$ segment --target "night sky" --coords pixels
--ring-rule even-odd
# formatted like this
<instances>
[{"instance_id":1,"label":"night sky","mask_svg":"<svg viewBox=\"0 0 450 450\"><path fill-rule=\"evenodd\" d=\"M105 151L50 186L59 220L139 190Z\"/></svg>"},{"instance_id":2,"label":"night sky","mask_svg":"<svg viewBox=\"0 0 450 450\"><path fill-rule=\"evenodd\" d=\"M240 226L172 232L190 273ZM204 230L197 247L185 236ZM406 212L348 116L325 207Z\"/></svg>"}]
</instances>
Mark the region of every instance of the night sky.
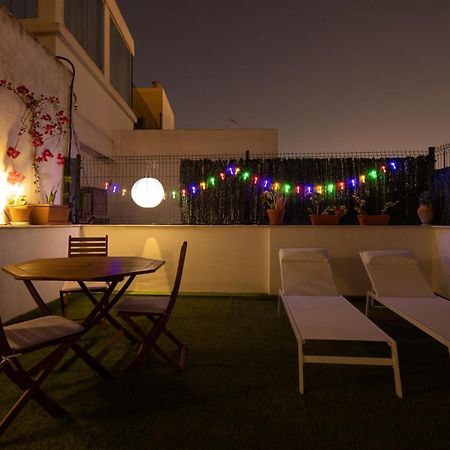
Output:
<instances>
[{"instance_id":1,"label":"night sky","mask_svg":"<svg viewBox=\"0 0 450 450\"><path fill-rule=\"evenodd\" d=\"M423 148L450 142L450 0L287 0L193 1L170 0L158 1L116 0L135 40L134 81L137 86L150 86L154 79L162 82L175 113L176 128L278 128L280 152L304 152L358 150L395 150Z\"/></svg>"}]
</instances>

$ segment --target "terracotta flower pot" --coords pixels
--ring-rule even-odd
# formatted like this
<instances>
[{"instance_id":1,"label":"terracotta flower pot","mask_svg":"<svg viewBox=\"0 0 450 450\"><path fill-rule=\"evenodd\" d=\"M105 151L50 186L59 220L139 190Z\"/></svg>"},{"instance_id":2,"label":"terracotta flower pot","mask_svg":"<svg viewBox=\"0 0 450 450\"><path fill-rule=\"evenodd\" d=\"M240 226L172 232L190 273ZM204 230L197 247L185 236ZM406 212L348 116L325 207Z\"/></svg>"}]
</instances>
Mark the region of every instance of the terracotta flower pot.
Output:
<instances>
[{"instance_id":1,"label":"terracotta flower pot","mask_svg":"<svg viewBox=\"0 0 450 450\"><path fill-rule=\"evenodd\" d=\"M431 205L425 205L423 204L418 207L417 212L419 218L422 224L429 225L431 225L433 221L435 213L435 208Z\"/></svg>"},{"instance_id":2,"label":"terracotta flower pot","mask_svg":"<svg viewBox=\"0 0 450 450\"><path fill-rule=\"evenodd\" d=\"M390 220L390 215L386 214L381 214L377 215L358 215L358 221L360 225L388 225Z\"/></svg>"},{"instance_id":3,"label":"terracotta flower pot","mask_svg":"<svg viewBox=\"0 0 450 450\"><path fill-rule=\"evenodd\" d=\"M69 223L69 218L70 208L67 206L56 205L42 204L32 205L31 212L31 222L33 225L58 224L65 224Z\"/></svg>"},{"instance_id":4,"label":"terracotta flower pot","mask_svg":"<svg viewBox=\"0 0 450 450\"><path fill-rule=\"evenodd\" d=\"M285 209L284 208L282 209L267 209L267 212L269 220L269 224L272 225L279 225L283 224L284 217L285 213Z\"/></svg>"},{"instance_id":5,"label":"terracotta flower pot","mask_svg":"<svg viewBox=\"0 0 450 450\"><path fill-rule=\"evenodd\" d=\"M338 225L340 220L341 215L319 215L313 214L309 216L312 224L315 225Z\"/></svg>"},{"instance_id":6,"label":"terracotta flower pot","mask_svg":"<svg viewBox=\"0 0 450 450\"><path fill-rule=\"evenodd\" d=\"M22 205L18 206L8 206L4 209L9 221L12 225L17 224L24 224L29 223L31 210L30 205Z\"/></svg>"}]
</instances>

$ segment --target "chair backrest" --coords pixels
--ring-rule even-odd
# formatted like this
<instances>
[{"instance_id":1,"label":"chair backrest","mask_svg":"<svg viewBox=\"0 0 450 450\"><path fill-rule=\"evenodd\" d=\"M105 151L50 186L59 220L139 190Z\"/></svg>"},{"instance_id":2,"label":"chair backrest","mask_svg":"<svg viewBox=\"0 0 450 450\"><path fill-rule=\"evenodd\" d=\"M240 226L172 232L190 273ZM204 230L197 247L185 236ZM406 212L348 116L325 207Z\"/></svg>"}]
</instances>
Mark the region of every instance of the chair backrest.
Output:
<instances>
[{"instance_id":1,"label":"chair backrest","mask_svg":"<svg viewBox=\"0 0 450 450\"><path fill-rule=\"evenodd\" d=\"M108 236L96 237L74 237L70 235L68 245L68 257L87 256L108 256Z\"/></svg>"},{"instance_id":2,"label":"chair backrest","mask_svg":"<svg viewBox=\"0 0 450 450\"><path fill-rule=\"evenodd\" d=\"M382 297L436 297L420 269L418 261L409 250L382 250L380 251L361 251L360 255L367 272L376 295Z\"/></svg>"},{"instance_id":3,"label":"chair backrest","mask_svg":"<svg viewBox=\"0 0 450 450\"><path fill-rule=\"evenodd\" d=\"M177 271L174 283L170 297L170 300L166 312L170 314L173 309L179 292L184 266L185 259L187 248L187 243L188 242L184 241L181 247L178 264Z\"/></svg>"},{"instance_id":4,"label":"chair backrest","mask_svg":"<svg viewBox=\"0 0 450 450\"><path fill-rule=\"evenodd\" d=\"M334 296L339 295L336 287L327 252L325 248L286 248L279 250L279 255L281 274L282 290L285 295L318 296Z\"/></svg>"}]
</instances>

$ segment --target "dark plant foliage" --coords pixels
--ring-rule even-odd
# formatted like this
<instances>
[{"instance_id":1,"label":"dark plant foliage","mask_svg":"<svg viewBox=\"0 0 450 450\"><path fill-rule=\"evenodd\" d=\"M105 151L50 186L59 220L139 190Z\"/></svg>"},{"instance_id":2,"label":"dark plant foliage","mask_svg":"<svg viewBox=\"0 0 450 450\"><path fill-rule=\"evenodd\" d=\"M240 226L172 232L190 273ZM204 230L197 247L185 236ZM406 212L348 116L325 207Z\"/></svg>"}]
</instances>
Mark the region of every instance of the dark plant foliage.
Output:
<instances>
[{"instance_id":1,"label":"dark plant foliage","mask_svg":"<svg viewBox=\"0 0 450 450\"><path fill-rule=\"evenodd\" d=\"M280 190L285 183L290 185L291 189L287 196L285 224L309 224L309 211L310 203L304 193L305 186L319 184L326 186L332 183L335 187L333 192L326 192L324 207L338 204L347 206L349 213L341 219L341 224L356 224L357 220L352 197L353 193L366 198L367 213L378 214L387 201L399 201L398 205L391 211L391 224L415 224L419 222L416 214L419 193L429 188L430 182L430 156L423 156L392 158L290 158L219 160L204 159L200 160L182 160L180 166L180 178L181 188L185 190L185 195L180 197L182 224L264 224L268 222L265 209L261 199L264 189L261 183L264 179L280 183ZM229 167L240 167L240 172L235 176L226 172ZM360 183L359 178L363 173L366 177L365 183ZM212 177L216 178L213 186L206 181ZM200 188L200 182L207 182L206 190ZM369 177L368 172L376 170L376 177ZM338 187L338 182L345 182L343 190ZM247 180L242 177L247 171L250 175ZM356 180L355 187L350 184L352 179ZM196 193L192 192L192 186L196 187ZM294 192L297 186L301 192ZM221 178L221 173L226 175ZM258 180L254 181L256 175Z\"/></svg>"}]
</instances>

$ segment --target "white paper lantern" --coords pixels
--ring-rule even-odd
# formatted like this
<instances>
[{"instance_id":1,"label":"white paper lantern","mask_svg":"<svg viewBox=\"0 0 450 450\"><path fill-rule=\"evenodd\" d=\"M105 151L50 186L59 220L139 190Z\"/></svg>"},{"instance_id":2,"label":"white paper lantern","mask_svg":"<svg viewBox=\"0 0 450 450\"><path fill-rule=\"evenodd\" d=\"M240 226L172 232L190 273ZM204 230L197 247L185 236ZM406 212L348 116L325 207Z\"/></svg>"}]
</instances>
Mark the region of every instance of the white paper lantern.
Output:
<instances>
[{"instance_id":1,"label":"white paper lantern","mask_svg":"<svg viewBox=\"0 0 450 450\"><path fill-rule=\"evenodd\" d=\"M137 180L132 187L131 192L131 196L134 202L139 206L145 208L152 208L158 206L164 198L164 189L162 185L158 180L154 178L147 177Z\"/></svg>"}]
</instances>

